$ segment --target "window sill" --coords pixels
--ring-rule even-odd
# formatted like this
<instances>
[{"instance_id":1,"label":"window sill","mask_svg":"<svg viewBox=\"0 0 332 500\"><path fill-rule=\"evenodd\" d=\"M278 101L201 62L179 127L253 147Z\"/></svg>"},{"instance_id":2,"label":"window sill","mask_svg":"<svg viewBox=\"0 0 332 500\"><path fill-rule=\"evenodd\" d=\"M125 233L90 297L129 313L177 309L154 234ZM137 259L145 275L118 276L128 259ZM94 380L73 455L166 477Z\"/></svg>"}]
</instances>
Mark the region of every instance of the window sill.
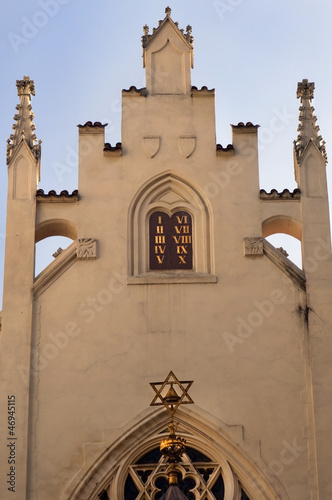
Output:
<instances>
[{"instance_id":1,"label":"window sill","mask_svg":"<svg viewBox=\"0 0 332 500\"><path fill-rule=\"evenodd\" d=\"M195 273L188 273L180 272L182 273L170 272L151 272L143 275L133 276L127 278L127 285L133 285L156 284L188 284L211 283L217 283L218 279L216 275Z\"/></svg>"}]
</instances>

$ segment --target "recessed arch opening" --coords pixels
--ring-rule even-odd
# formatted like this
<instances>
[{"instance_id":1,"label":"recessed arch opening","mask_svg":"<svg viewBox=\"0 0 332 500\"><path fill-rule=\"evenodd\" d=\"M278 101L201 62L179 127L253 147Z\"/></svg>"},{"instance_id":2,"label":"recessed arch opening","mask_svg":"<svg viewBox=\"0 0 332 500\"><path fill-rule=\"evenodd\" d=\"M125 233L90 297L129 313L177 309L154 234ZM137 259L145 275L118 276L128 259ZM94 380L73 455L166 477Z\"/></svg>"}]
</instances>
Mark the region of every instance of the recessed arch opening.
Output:
<instances>
[{"instance_id":1,"label":"recessed arch opening","mask_svg":"<svg viewBox=\"0 0 332 500\"><path fill-rule=\"evenodd\" d=\"M302 225L298 220L285 216L274 216L264 221L262 225L262 234L274 247L278 249L302 270L302 248L301 244L302 236Z\"/></svg>"},{"instance_id":2,"label":"recessed arch opening","mask_svg":"<svg viewBox=\"0 0 332 500\"><path fill-rule=\"evenodd\" d=\"M69 220L63 219L50 219L43 222L37 225L35 233L35 244L42 240L48 237L53 236L61 236L69 238L73 240L77 239L77 225Z\"/></svg>"},{"instance_id":3,"label":"recessed arch opening","mask_svg":"<svg viewBox=\"0 0 332 500\"><path fill-rule=\"evenodd\" d=\"M36 227L35 238L35 276L36 276L59 256L61 252L67 248L73 241L77 239L77 225L70 221L63 219L51 219L53 220L48 220L41 223Z\"/></svg>"}]
</instances>

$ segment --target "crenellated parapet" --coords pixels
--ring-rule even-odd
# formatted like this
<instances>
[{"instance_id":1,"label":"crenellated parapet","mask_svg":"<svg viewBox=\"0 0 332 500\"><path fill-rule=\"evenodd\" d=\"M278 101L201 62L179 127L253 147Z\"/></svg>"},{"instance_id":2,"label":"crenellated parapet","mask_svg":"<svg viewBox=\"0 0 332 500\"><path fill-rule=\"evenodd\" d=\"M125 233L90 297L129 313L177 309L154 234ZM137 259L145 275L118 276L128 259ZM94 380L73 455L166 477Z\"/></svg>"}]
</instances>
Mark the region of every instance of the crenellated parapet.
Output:
<instances>
[{"instance_id":1,"label":"crenellated parapet","mask_svg":"<svg viewBox=\"0 0 332 500\"><path fill-rule=\"evenodd\" d=\"M294 149L297 162L300 163L302 155L311 140L314 143L322 155L325 160L327 160L326 148L325 147L325 142L319 134L319 127L316 123L317 119L314 113L314 107L310 104L314 96L314 83L310 82L306 79L304 79L298 83L297 92L297 98L300 98L301 102L299 119L300 123L298 129L299 134L296 141L294 141Z\"/></svg>"},{"instance_id":2,"label":"crenellated parapet","mask_svg":"<svg viewBox=\"0 0 332 500\"><path fill-rule=\"evenodd\" d=\"M37 141L35 133L34 115L31 104L31 96L35 95L34 81L25 75L23 80L17 80L16 83L18 95L20 99L20 103L15 107L18 112L14 117L15 122L13 126L14 132L7 141L7 164L9 164L14 154L16 147L23 141L25 141L31 152L38 162L40 158L41 148L41 141Z\"/></svg>"}]
</instances>

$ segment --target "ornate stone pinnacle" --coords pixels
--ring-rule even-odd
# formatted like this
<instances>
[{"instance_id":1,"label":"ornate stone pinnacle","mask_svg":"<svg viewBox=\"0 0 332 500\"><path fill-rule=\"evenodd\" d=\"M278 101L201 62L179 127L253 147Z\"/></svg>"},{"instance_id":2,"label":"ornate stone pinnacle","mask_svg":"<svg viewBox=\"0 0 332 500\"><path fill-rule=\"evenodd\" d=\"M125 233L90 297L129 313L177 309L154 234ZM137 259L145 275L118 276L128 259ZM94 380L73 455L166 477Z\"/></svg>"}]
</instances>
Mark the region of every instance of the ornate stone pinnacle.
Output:
<instances>
[{"instance_id":1,"label":"ornate stone pinnacle","mask_svg":"<svg viewBox=\"0 0 332 500\"><path fill-rule=\"evenodd\" d=\"M31 95L35 96L35 92L34 81L29 78L28 76L24 76L24 80L18 80L16 81L17 91L19 96L24 95Z\"/></svg>"},{"instance_id":2,"label":"ornate stone pinnacle","mask_svg":"<svg viewBox=\"0 0 332 500\"><path fill-rule=\"evenodd\" d=\"M7 142L7 165L13 156L15 149L22 141L26 142L37 161L39 161L40 155L40 141L36 144L36 136L34 132L35 128L33 121L34 116L30 102L32 95L35 96L35 91L34 82L28 76L24 76L23 80L17 80L16 83L18 95L20 99L20 103L16 106L17 114L15 114L14 119L16 123L13 124L14 134L10 135L9 139Z\"/></svg>"},{"instance_id":3,"label":"ornate stone pinnacle","mask_svg":"<svg viewBox=\"0 0 332 500\"><path fill-rule=\"evenodd\" d=\"M187 25L186 30L186 34L185 36L187 41L191 44L193 43L192 28L192 26L191 25Z\"/></svg>"},{"instance_id":4,"label":"ornate stone pinnacle","mask_svg":"<svg viewBox=\"0 0 332 500\"><path fill-rule=\"evenodd\" d=\"M301 105L299 108L300 113L299 118L299 124L298 128L299 134L296 141L294 143L297 160L299 162L304 151L311 140L315 144L325 160L327 160L325 145L325 143L322 139L321 135L319 135L319 127L316 123L317 119L314 113L314 108L311 104L311 100L314 96L314 90L315 86L313 82L308 82L307 78L302 80L302 82L299 82L297 88L297 98L301 98Z\"/></svg>"},{"instance_id":5,"label":"ornate stone pinnacle","mask_svg":"<svg viewBox=\"0 0 332 500\"><path fill-rule=\"evenodd\" d=\"M164 24L167 19L173 22L171 18L171 7L166 7L165 11L166 17L162 20L158 20L158 28L152 28L152 34L149 34L149 27L146 25L143 26L143 30L142 43L143 48L147 47L151 39L158 31L160 27L164 25ZM174 25L178 28L180 32L188 43L192 46L194 40L192 34L192 28L189 24L186 28L186 34L183 29L179 29L179 23L174 21Z\"/></svg>"},{"instance_id":6,"label":"ornate stone pinnacle","mask_svg":"<svg viewBox=\"0 0 332 500\"><path fill-rule=\"evenodd\" d=\"M308 82L308 79L303 79L302 82L298 82L297 91L297 98L301 98L301 102L302 100L303 99L313 99L314 95L314 90L315 86L314 82Z\"/></svg>"}]
</instances>

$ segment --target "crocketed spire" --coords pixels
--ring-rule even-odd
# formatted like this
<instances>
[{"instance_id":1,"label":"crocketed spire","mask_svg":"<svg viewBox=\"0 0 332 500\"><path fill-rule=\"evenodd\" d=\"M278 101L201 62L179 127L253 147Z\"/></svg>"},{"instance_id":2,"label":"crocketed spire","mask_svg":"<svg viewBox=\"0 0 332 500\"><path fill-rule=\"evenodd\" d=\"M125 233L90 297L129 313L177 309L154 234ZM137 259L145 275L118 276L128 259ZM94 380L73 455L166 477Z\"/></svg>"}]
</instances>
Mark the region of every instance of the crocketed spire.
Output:
<instances>
[{"instance_id":1,"label":"crocketed spire","mask_svg":"<svg viewBox=\"0 0 332 500\"><path fill-rule=\"evenodd\" d=\"M18 95L20 99L20 103L15 107L18 112L14 117L15 122L13 126L14 132L7 141L7 164L9 164L12 157L17 146L24 140L37 160L39 160L41 148L41 141L37 142L35 132L34 134L35 126L33 122L34 115L32 110L31 101L31 95L35 96L34 82L28 76L24 76L24 80L17 80L16 83Z\"/></svg>"},{"instance_id":2,"label":"crocketed spire","mask_svg":"<svg viewBox=\"0 0 332 500\"><path fill-rule=\"evenodd\" d=\"M314 108L311 104L311 100L314 96L314 83L310 82L306 79L304 79L298 83L297 92L297 98L301 99L300 113L299 118L300 123L298 129L299 134L294 144L297 161L300 162L302 154L311 140L315 144L326 161L327 159L325 146L325 142L319 134L319 127L316 123L317 119L314 113Z\"/></svg>"}]
</instances>

